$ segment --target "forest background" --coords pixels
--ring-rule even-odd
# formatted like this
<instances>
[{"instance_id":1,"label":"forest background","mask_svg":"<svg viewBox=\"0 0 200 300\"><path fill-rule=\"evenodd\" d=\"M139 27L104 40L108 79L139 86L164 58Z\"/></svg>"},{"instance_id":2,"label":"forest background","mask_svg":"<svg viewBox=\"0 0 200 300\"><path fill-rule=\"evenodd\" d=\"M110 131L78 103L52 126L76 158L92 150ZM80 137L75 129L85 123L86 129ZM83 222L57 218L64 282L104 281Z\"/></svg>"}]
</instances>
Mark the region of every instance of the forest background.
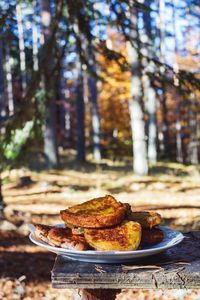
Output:
<instances>
[{"instance_id":1,"label":"forest background","mask_svg":"<svg viewBox=\"0 0 200 300\"><path fill-rule=\"evenodd\" d=\"M97 1L91 0L62 0L4 1L0 0L0 199L1 209L0 264L1 268L0 291L0 299L63 299L63 293L50 289L50 270L55 256L43 252L31 245L27 238L26 222L59 223L59 210L88 199L110 193L123 202L130 202L136 210L147 209L156 210L162 214L165 224L177 229L200 229L200 178L199 174L200 144L200 10L198 0L101 0ZM125 291L121 299L127 299L134 295L140 299L164 297L163 292ZM182 297L196 299L198 291L186 291ZM168 292L168 299L179 299L176 292ZM32 269L36 261L39 263L37 271Z\"/></svg>"}]
</instances>

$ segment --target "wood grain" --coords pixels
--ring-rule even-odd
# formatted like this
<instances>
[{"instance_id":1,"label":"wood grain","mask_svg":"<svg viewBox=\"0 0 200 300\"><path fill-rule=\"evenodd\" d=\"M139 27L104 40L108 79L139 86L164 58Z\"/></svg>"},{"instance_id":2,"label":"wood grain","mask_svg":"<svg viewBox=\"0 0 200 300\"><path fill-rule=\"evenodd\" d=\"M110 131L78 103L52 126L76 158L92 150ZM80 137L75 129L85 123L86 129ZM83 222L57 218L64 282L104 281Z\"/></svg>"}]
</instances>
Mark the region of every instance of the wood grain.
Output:
<instances>
[{"instance_id":1,"label":"wood grain","mask_svg":"<svg viewBox=\"0 0 200 300\"><path fill-rule=\"evenodd\" d=\"M54 288L71 288L110 289L133 288L149 288L170 289L172 288L181 289L185 288L190 289L200 288L200 231L184 233L185 237L184 241L178 245L168 250L163 254L151 256L141 260L138 260L131 264L99 264L83 262L68 260L61 256L57 256L51 275L52 277L52 284Z\"/></svg>"}]
</instances>

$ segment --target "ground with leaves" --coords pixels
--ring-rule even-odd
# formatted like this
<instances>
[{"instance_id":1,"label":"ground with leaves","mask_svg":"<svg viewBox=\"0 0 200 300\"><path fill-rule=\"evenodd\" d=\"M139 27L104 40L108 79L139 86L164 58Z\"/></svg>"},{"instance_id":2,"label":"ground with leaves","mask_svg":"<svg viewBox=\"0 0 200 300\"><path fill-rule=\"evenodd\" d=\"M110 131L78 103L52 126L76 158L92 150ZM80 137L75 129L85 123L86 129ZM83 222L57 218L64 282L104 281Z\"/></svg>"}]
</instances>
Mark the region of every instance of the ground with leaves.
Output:
<instances>
[{"instance_id":1,"label":"ground with leaves","mask_svg":"<svg viewBox=\"0 0 200 300\"><path fill-rule=\"evenodd\" d=\"M175 164L159 164L151 169L150 177L133 177L131 167L118 163L107 162L97 167L93 163L80 166L72 163L59 170L37 172L21 169L3 173L3 194L6 205L5 210L6 220L0 221L0 268L1 272L0 287L0 299L49 300L71 299L71 290L53 290L50 283L50 272L55 258L54 254L47 252L32 244L27 237L27 233L26 222L40 222L48 224L55 224L60 222L59 211L70 205L76 204L89 199L109 193L113 195L122 202L129 202L135 210L152 209L161 213L164 219L163 224L183 230L200 230L200 179L198 167ZM125 290L118 296L117 300L140 299L162 299L199 299L198 291L190 290L184 291L178 290L164 291Z\"/></svg>"}]
</instances>

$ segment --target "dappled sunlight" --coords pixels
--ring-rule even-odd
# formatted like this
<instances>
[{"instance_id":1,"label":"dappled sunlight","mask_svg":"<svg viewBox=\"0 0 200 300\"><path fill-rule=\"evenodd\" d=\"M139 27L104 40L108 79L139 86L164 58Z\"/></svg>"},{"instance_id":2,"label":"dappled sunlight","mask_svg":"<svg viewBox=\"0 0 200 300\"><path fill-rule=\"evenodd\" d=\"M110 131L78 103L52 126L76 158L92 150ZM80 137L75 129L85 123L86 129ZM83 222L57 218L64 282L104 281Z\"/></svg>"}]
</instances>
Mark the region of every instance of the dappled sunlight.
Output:
<instances>
[{"instance_id":1,"label":"dappled sunlight","mask_svg":"<svg viewBox=\"0 0 200 300\"><path fill-rule=\"evenodd\" d=\"M129 202L135 210L147 209L157 210L166 219L173 219L173 226L180 228L187 228L187 224L193 225L193 219L195 220L194 224L199 228L198 216L200 215L200 203L199 199L200 185L200 178L198 174L198 167L185 166L180 164L161 163L157 165L166 171L159 173L158 171L153 175L141 177L134 176L124 168L124 171L106 170L98 169L92 173L87 173L87 168L85 167L84 171L67 169L55 171L45 171L38 173L28 170L14 170L9 173L5 172L3 175L4 184L3 189L4 200L6 204L5 214L11 222L20 222L20 218L27 222L33 221L38 222L51 223L55 224L60 222L59 211L69 206L77 204L95 197L101 196L107 194L112 194L120 201L125 202ZM31 179L31 184L23 186L19 186L18 184L23 176L29 176ZM167 174L169 166L174 170L172 174ZM179 176L179 170L186 175Z\"/></svg>"}]
</instances>

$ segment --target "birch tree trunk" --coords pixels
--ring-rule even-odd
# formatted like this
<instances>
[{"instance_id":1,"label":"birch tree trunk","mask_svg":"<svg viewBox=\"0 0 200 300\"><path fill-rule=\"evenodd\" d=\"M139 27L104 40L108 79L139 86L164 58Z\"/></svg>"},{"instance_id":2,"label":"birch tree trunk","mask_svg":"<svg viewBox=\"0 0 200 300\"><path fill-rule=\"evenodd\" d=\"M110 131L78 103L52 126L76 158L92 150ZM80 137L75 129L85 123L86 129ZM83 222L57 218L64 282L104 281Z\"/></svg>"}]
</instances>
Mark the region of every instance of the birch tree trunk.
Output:
<instances>
[{"instance_id":1,"label":"birch tree trunk","mask_svg":"<svg viewBox=\"0 0 200 300\"><path fill-rule=\"evenodd\" d=\"M97 79L95 78L96 70L96 65L94 55L92 50L92 46L90 43L88 46L89 63L92 69L92 74L89 75L88 83L90 92L90 95L92 107L92 128L93 148L93 157L95 161L95 162L99 163L101 160L100 138L100 122L98 106L97 99L98 95L97 86Z\"/></svg>"},{"instance_id":2,"label":"birch tree trunk","mask_svg":"<svg viewBox=\"0 0 200 300\"><path fill-rule=\"evenodd\" d=\"M77 160L81 162L85 161L85 157L86 153L85 152L85 105L84 100L83 77L83 73L82 64L80 56L80 49L78 45L77 48L77 55L76 70L77 74L76 79L77 83L76 84L76 116L77 142Z\"/></svg>"},{"instance_id":3,"label":"birch tree trunk","mask_svg":"<svg viewBox=\"0 0 200 300\"><path fill-rule=\"evenodd\" d=\"M32 41L33 59L33 69L34 71L38 71L39 66L38 63L38 41L39 39L37 25L37 15L36 10L37 4L37 0L34 0L32 4L33 6L33 12L32 29Z\"/></svg>"},{"instance_id":4,"label":"birch tree trunk","mask_svg":"<svg viewBox=\"0 0 200 300\"><path fill-rule=\"evenodd\" d=\"M167 102L166 95L166 86L164 81L165 71L165 66L164 68L165 61L165 57L166 53L165 48L165 38L166 34L165 23L165 17L166 11L165 4L165 0L159 0L159 20L160 40L160 60L163 65L160 68L160 72L162 79L161 87L162 89L161 102L163 118L163 125L162 129L163 139L163 153L165 157L170 158L171 150L169 136L169 131L168 114L168 110L166 100Z\"/></svg>"},{"instance_id":5,"label":"birch tree trunk","mask_svg":"<svg viewBox=\"0 0 200 300\"><path fill-rule=\"evenodd\" d=\"M6 44L5 47L5 69L6 81L7 97L8 107L9 115L13 115L14 113L14 105L13 92L12 75L12 59L10 55L10 45Z\"/></svg>"},{"instance_id":6,"label":"birch tree trunk","mask_svg":"<svg viewBox=\"0 0 200 300\"><path fill-rule=\"evenodd\" d=\"M26 64L25 51L24 36L23 23L23 19L21 5L19 1L17 1L16 4L16 15L18 31L19 45L20 64L20 68L22 81L22 95L26 94L25 93L26 87Z\"/></svg>"},{"instance_id":7,"label":"birch tree trunk","mask_svg":"<svg viewBox=\"0 0 200 300\"><path fill-rule=\"evenodd\" d=\"M56 129L57 119L57 110L55 98L54 83L52 76L53 60L53 56L49 55L48 59L45 59L43 63L44 74L43 75L44 83L46 98L46 118L44 128L44 152L47 162L47 168L56 168L58 165L58 158L57 135ZM51 36L51 19L50 0L41 0L41 13L42 31L43 43L48 43Z\"/></svg>"},{"instance_id":8,"label":"birch tree trunk","mask_svg":"<svg viewBox=\"0 0 200 300\"><path fill-rule=\"evenodd\" d=\"M131 98L129 102L129 107L130 113L132 134L133 144L133 170L136 175L145 175L148 173L147 150L145 136L145 124L143 111L142 104L143 94L142 90L141 73L141 69L139 55L138 51L139 47L138 42L138 32L137 28L138 20L137 12L134 8L134 11L131 11L131 19L133 22L134 28L131 33L132 37L132 41L127 43L128 51L129 61L131 65L131 76L132 74L131 83Z\"/></svg>"},{"instance_id":9,"label":"birch tree trunk","mask_svg":"<svg viewBox=\"0 0 200 300\"><path fill-rule=\"evenodd\" d=\"M182 128L181 123L180 104L181 106L180 99L179 95L176 99L176 160L181 163L183 163L184 160L183 155L183 149L181 133ZM179 71L179 67L177 62L178 46L176 30L176 17L175 13L174 0L172 0L172 15L173 21L174 41L174 52L175 54L173 67L174 73L174 85L178 88L180 88L180 85L178 77L176 75Z\"/></svg>"},{"instance_id":10,"label":"birch tree trunk","mask_svg":"<svg viewBox=\"0 0 200 300\"><path fill-rule=\"evenodd\" d=\"M1 38L0 40L0 113L1 117L4 117L6 113L5 110L5 102L4 85L4 80L3 63L3 44Z\"/></svg>"},{"instance_id":11,"label":"birch tree trunk","mask_svg":"<svg viewBox=\"0 0 200 300\"><path fill-rule=\"evenodd\" d=\"M77 160L80 161L85 161L85 107L84 103L83 86L83 74L82 65L80 61L80 58L77 58L76 69L77 67L77 76L76 95L76 107L77 127Z\"/></svg>"},{"instance_id":12,"label":"birch tree trunk","mask_svg":"<svg viewBox=\"0 0 200 300\"><path fill-rule=\"evenodd\" d=\"M154 58L153 41L152 31L151 26L151 19L150 12L143 12L143 18L144 26L143 39L145 43L141 50L144 56L142 61L143 63L143 85L144 95L147 102L146 106L148 115L148 159L149 163L156 163L157 159L157 135L156 112L156 103L157 105L156 93L152 85L152 78L155 71L155 65L153 61L149 61L144 57ZM145 5L149 5L149 1L145 1ZM145 46L145 44L148 45L149 46Z\"/></svg>"},{"instance_id":13,"label":"birch tree trunk","mask_svg":"<svg viewBox=\"0 0 200 300\"><path fill-rule=\"evenodd\" d=\"M4 78L3 61L3 44L1 38L0 41L0 115L1 119L5 118L6 114L6 106L5 95ZM3 134L5 133L5 127L3 126L1 127L0 128L0 133Z\"/></svg>"}]
</instances>

